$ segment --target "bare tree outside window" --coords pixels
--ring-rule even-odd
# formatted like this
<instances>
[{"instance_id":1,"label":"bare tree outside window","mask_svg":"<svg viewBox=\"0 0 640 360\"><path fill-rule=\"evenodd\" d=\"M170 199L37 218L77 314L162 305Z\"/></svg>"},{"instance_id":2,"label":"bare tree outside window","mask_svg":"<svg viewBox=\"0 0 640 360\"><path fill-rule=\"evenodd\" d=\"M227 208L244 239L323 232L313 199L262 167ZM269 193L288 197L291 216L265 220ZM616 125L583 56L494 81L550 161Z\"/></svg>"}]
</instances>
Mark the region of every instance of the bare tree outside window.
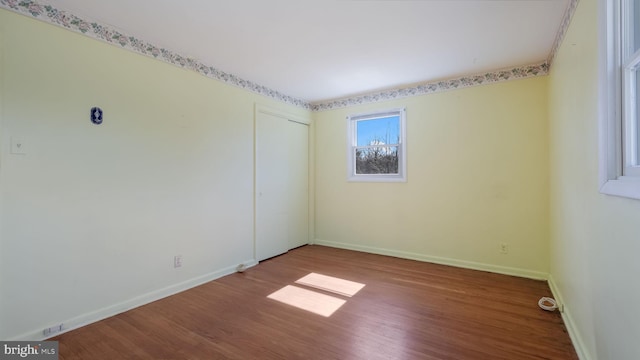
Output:
<instances>
[{"instance_id":1,"label":"bare tree outside window","mask_svg":"<svg viewBox=\"0 0 640 360\"><path fill-rule=\"evenodd\" d=\"M387 146L385 142L373 141L371 146L356 148L356 152L355 156L356 160L356 174L398 174L399 169L398 162L398 153L397 146Z\"/></svg>"}]
</instances>

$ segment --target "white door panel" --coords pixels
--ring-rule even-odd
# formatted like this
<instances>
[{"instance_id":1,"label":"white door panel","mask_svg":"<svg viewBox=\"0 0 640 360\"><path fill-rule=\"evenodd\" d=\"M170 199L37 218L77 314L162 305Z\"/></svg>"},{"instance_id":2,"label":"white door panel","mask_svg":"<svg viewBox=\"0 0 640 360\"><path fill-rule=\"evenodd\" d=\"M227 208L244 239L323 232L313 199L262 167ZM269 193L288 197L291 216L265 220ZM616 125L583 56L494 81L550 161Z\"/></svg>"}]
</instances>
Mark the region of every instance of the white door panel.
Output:
<instances>
[{"instance_id":1,"label":"white door panel","mask_svg":"<svg viewBox=\"0 0 640 360\"><path fill-rule=\"evenodd\" d=\"M258 111L256 115L255 162L256 175L255 202L255 245L256 259L260 261L286 252L292 248L308 243L308 126L289 121L285 117Z\"/></svg>"},{"instance_id":2,"label":"white door panel","mask_svg":"<svg viewBox=\"0 0 640 360\"><path fill-rule=\"evenodd\" d=\"M309 205L308 198L309 194L308 189L308 126L290 121L289 130L290 135L289 148L290 176L289 180L290 206L289 204L290 213L289 234L289 247L294 248L308 243L308 225Z\"/></svg>"}]
</instances>

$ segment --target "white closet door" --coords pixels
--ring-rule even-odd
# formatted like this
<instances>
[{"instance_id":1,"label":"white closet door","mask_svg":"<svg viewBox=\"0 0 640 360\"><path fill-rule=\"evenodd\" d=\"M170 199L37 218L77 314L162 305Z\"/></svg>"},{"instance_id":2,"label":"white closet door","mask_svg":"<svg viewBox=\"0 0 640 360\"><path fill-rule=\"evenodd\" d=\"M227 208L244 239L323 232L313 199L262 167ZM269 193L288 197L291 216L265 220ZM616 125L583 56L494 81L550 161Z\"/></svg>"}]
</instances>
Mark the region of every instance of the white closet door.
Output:
<instances>
[{"instance_id":1,"label":"white closet door","mask_svg":"<svg viewBox=\"0 0 640 360\"><path fill-rule=\"evenodd\" d=\"M309 172L308 157L308 125L293 122L289 122L289 129L290 137L289 146L290 182L289 186L290 202L289 207L290 211L289 222L289 248L295 248L309 243L309 180L308 176Z\"/></svg>"},{"instance_id":2,"label":"white closet door","mask_svg":"<svg viewBox=\"0 0 640 360\"><path fill-rule=\"evenodd\" d=\"M256 184L255 245L256 259L260 261L286 252L290 249L308 242L308 129L306 125L289 121L285 116L260 111L256 111L256 139L255 154Z\"/></svg>"}]
</instances>

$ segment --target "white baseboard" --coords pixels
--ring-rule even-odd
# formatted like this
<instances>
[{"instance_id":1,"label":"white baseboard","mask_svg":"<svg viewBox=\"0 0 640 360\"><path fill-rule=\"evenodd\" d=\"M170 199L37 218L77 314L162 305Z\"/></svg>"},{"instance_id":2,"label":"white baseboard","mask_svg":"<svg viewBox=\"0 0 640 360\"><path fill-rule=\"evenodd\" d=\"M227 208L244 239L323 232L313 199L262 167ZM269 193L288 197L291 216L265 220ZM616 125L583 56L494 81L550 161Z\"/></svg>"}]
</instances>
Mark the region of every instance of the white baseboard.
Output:
<instances>
[{"instance_id":1,"label":"white baseboard","mask_svg":"<svg viewBox=\"0 0 640 360\"><path fill-rule=\"evenodd\" d=\"M107 318L181 292L236 272L236 265L222 269L153 291L113 305L91 312L80 315L70 319L61 319L55 323L63 323L63 331L50 335L53 337L76 329L81 327ZM38 341L48 339L43 334L43 329L37 329L5 340L12 341ZM248 268L255 266L258 262L253 259L242 263Z\"/></svg>"},{"instance_id":2,"label":"white baseboard","mask_svg":"<svg viewBox=\"0 0 640 360\"><path fill-rule=\"evenodd\" d=\"M562 296L562 294L556 284L552 275L550 274L548 279L548 283L554 298L558 304L558 306L563 308L561 314L564 322L577 354L580 360L591 360L594 358L589 353L572 317L570 310L566 305Z\"/></svg>"},{"instance_id":3,"label":"white baseboard","mask_svg":"<svg viewBox=\"0 0 640 360\"><path fill-rule=\"evenodd\" d=\"M315 239L312 244L358 251L407 259L427 262L464 268L484 271L527 278L538 280L547 280L548 274L543 272L495 265L449 258L433 256L422 254L381 248L358 245Z\"/></svg>"}]
</instances>

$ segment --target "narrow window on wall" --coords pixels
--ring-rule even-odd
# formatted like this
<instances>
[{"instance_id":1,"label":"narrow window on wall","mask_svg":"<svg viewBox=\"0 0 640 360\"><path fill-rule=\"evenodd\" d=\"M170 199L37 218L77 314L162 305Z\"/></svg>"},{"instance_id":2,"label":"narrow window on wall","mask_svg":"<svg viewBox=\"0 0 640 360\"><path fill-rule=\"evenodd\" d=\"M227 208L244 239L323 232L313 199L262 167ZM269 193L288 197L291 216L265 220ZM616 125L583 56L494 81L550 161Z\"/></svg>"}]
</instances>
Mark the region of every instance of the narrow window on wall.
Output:
<instances>
[{"instance_id":1,"label":"narrow window on wall","mask_svg":"<svg viewBox=\"0 0 640 360\"><path fill-rule=\"evenodd\" d=\"M600 23L599 53L600 73L599 99L600 111L600 191L605 194L640 199L640 0L601 0L599 13L602 17Z\"/></svg>"},{"instance_id":2,"label":"narrow window on wall","mask_svg":"<svg viewBox=\"0 0 640 360\"><path fill-rule=\"evenodd\" d=\"M640 1L624 0L621 5L620 44L621 54L623 119L622 123L623 135L623 176L640 176L640 126L639 122L640 112Z\"/></svg>"},{"instance_id":3,"label":"narrow window on wall","mask_svg":"<svg viewBox=\"0 0 640 360\"><path fill-rule=\"evenodd\" d=\"M384 111L353 115L348 117L348 181L399 182L406 182L405 109L392 109Z\"/></svg>"}]
</instances>

